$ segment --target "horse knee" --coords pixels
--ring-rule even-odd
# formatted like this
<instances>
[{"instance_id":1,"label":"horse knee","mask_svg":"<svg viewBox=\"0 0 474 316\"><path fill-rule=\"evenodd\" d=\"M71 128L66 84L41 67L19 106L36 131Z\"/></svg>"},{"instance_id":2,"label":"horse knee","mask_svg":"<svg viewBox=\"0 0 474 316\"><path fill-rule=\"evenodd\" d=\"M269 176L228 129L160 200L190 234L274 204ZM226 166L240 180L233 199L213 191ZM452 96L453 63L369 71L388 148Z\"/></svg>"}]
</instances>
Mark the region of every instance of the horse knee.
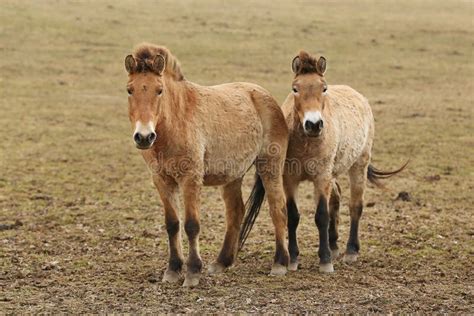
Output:
<instances>
[{"instance_id":1,"label":"horse knee","mask_svg":"<svg viewBox=\"0 0 474 316\"><path fill-rule=\"evenodd\" d=\"M180 223L179 220L166 220L166 229L169 236L175 236L179 231L179 227Z\"/></svg>"},{"instance_id":2,"label":"horse knee","mask_svg":"<svg viewBox=\"0 0 474 316\"><path fill-rule=\"evenodd\" d=\"M350 213L352 218L354 218L358 219L361 217L363 210L363 205L360 203L356 203L358 204L354 204L350 205Z\"/></svg>"},{"instance_id":3,"label":"horse knee","mask_svg":"<svg viewBox=\"0 0 474 316\"><path fill-rule=\"evenodd\" d=\"M185 231L189 239L193 239L196 238L200 231L200 222L194 219L188 219L190 220L186 220L185 225L184 224Z\"/></svg>"},{"instance_id":4,"label":"horse knee","mask_svg":"<svg viewBox=\"0 0 474 316\"><path fill-rule=\"evenodd\" d=\"M327 201L325 197L321 196L318 203L317 209L315 215L315 222L318 228L322 229L326 228L329 222L329 215Z\"/></svg>"}]
</instances>

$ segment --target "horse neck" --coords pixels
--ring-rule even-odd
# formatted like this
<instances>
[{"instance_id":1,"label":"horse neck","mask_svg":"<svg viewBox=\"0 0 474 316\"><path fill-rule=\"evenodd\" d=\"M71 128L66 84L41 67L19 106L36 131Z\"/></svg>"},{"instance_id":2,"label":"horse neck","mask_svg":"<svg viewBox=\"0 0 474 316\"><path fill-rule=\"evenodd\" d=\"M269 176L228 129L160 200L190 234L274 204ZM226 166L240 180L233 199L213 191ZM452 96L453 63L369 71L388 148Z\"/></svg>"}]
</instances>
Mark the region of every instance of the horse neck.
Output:
<instances>
[{"instance_id":1,"label":"horse neck","mask_svg":"<svg viewBox=\"0 0 474 316\"><path fill-rule=\"evenodd\" d=\"M160 106L158 123L156 129L160 132L172 138L177 137L182 137L185 131L183 131L188 125L187 119L189 119L189 114L187 116L189 88L186 81L184 80L177 81L170 76L166 76L165 79L165 92L163 95L163 100Z\"/></svg>"}]
</instances>

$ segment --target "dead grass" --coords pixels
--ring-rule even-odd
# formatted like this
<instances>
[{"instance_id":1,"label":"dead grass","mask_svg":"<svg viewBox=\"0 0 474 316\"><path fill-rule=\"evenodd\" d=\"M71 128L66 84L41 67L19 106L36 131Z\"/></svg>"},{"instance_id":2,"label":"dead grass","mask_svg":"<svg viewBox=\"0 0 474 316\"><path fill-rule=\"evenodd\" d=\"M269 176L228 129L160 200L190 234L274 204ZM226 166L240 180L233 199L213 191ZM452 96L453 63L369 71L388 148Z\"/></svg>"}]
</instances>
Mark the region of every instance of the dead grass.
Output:
<instances>
[{"instance_id":1,"label":"dead grass","mask_svg":"<svg viewBox=\"0 0 474 316\"><path fill-rule=\"evenodd\" d=\"M0 15L0 224L18 224L0 232L0 309L4 312L269 312L470 312L474 311L473 267L474 243L473 199L474 175L472 24L472 4L467 1L273 1L271 5L264 2L172 1L64 2L48 1L32 2L1 1ZM166 235L159 201L141 159L132 145L126 107L124 57L141 40L167 45L180 60L187 78L204 85L232 81L251 81L266 87L281 101L289 91L291 59L301 47L328 57L328 82L350 84L370 99L376 118L375 165L390 169L411 158L408 170L388 184L392 191L384 192L370 189L365 200L376 204L365 211L361 228L362 260L350 267L337 260L335 274L323 276L317 272L317 239L310 185L301 186L298 203L303 214L299 234L302 252L302 270L282 278L267 277L273 251L273 235L269 217L264 211L235 267L222 276L204 278L200 287L191 291L158 282L167 259ZM218 252L224 232L223 204L216 188L207 188L203 194L201 247L204 260L208 264ZM347 202L342 209L341 248L348 234ZM394 200L399 191L408 191L413 200L407 202ZM252 178L249 174L244 190L248 195ZM346 201L348 188L343 186Z\"/></svg>"}]
</instances>

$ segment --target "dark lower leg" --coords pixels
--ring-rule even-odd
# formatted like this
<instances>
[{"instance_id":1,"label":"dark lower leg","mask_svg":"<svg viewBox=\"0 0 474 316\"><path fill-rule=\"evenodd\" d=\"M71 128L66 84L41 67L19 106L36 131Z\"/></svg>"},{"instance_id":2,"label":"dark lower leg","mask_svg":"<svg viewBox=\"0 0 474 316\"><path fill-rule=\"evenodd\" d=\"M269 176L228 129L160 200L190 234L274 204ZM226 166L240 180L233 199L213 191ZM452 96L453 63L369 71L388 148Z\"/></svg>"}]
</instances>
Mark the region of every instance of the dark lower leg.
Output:
<instances>
[{"instance_id":1,"label":"dark lower leg","mask_svg":"<svg viewBox=\"0 0 474 316\"><path fill-rule=\"evenodd\" d=\"M354 165L349 171L351 191L351 196L349 206L351 220L350 223L350 230L346 253L347 262L353 262L359 253L360 247L358 234L359 226L359 222L362 214L363 208L364 193L367 179L367 168L370 155L361 156L361 161Z\"/></svg>"},{"instance_id":2,"label":"dark lower leg","mask_svg":"<svg viewBox=\"0 0 474 316\"><path fill-rule=\"evenodd\" d=\"M289 257L288 250L285 245L284 241L277 240L276 243L276 250L274 258L274 263L276 263L284 266L288 266L289 262Z\"/></svg>"},{"instance_id":3,"label":"dark lower leg","mask_svg":"<svg viewBox=\"0 0 474 316\"><path fill-rule=\"evenodd\" d=\"M329 241L330 249L333 251L338 249L337 243L338 239L339 210L340 206L340 193L333 190L330 200L329 205L330 220L329 221Z\"/></svg>"},{"instance_id":4,"label":"dark lower leg","mask_svg":"<svg viewBox=\"0 0 474 316\"><path fill-rule=\"evenodd\" d=\"M239 181L238 183L232 184L223 188L223 197L226 207L226 232L223 245L218 257L216 261L226 267L230 266L234 261L237 253L238 241L240 227L245 211L241 191L241 182Z\"/></svg>"},{"instance_id":5,"label":"dark lower leg","mask_svg":"<svg viewBox=\"0 0 474 316\"><path fill-rule=\"evenodd\" d=\"M201 272L202 268L202 261L200 257L199 250L198 236L200 229L200 224L198 219L194 218L187 218L185 224L185 231L188 237L189 243L189 252L187 264L187 269L188 273L197 273Z\"/></svg>"},{"instance_id":6,"label":"dark lower leg","mask_svg":"<svg viewBox=\"0 0 474 316\"><path fill-rule=\"evenodd\" d=\"M217 261L226 267L231 266L234 261L236 256L237 250L237 246L239 231L239 229L231 228L228 227L225 236L224 242L220 252L218 256Z\"/></svg>"},{"instance_id":7,"label":"dark lower leg","mask_svg":"<svg viewBox=\"0 0 474 316\"><path fill-rule=\"evenodd\" d=\"M329 246L329 236L328 232L329 220L328 204L326 198L322 195L319 200L318 205L315 216L315 220L319 233L319 249L318 253L320 260L320 264L324 264L331 263L331 252Z\"/></svg>"},{"instance_id":8,"label":"dark lower leg","mask_svg":"<svg viewBox=\"0 0 474 316\"><path fill-rule=\"evenodd\" d=\"M296 262L299 254L299 250L297 240L297 235L296 233L299 222L300 216L298 211L297 206L293 198L289 198L287 202L288 220L288 247L290 258L290 262Z\"/></svg>"},{"instance_id":9,"label":"dark lower leg","mask_svg":"<svg viewBox=\"0 0 474 316\"><path fill-rule=\"evenodd\" d=\"M274 263L276 263L284 266L288 266L289 260L289 255L286 243L287 215L286 206L284 202L283 195L277 203L274 198L269 198L270 210L270 214L275 228L276 246L276 250L274 259Z\"/></svg>"},{"instance_id":10,"label":"dark lower leg","mask_svg":"<svg viewBox=\"0 0 474 316\"><path fill-rule=\"evenodd\" d=\"M183 196L185 207L185 223L184 228L188 238L189 246L189 252L187 262L187 275L201 272L202 267L202 263L199 251L199 242L200 222L199 218L200 196L200 186L193 181L183 184Z\"/></svg>"},{"instance_id":11,"label":"dark lower leg","mask_svg":"<svg viewBox=\"0 0 474 316\"><path fill-rule=\"evenodd\" d=\"M181 271L183 263L183 258L180 234L180 222L178 212L177 203L179 190L177 184L174 180L167 177L163 177L158 175L153 175L153 181L160 195L162 202L163 202L166 228L168 234L169 244L169 255L168 272L175 272L177 273ZM173 277L167 279L165 271L165 280L171 281L175 281Z\"/></svg>"},{"instance_id":12,"label":"dark lower leg","mask_svg":"<svg viewBox=\"0 0 474 316\"><path fill-rule=\"evenodd\" d=\"M167 219L166 222L166 227L168 235L169 241L169 269L176 272L180 272L183 264L183 260L181 250L180 234L179 233L180 228L179 226L180 224L178 219L171 220Z\"/></svg>"},{"instance_id":13,"label":"dark lower leg","mask_svg":"<svg viewBox=\"0 0 474 316\"><path fill-rule=\"evenodd\" d=\"M288 266L289 260L289 255L286 243L287 215L286 204L285 206L283 195L278 199L268 193L268 199L270 207L270 214L275 230L276 250L273 262L284 266Z\"/></svg>"},{"instance_id":14,"label":"dark lower leg","mask_svg":"<svg viewBox=\"0 0 474 316\"><path fill-rule=\"evenodd\" d=\"M270 212L273 223L275 228L276 244L276 250L273 262L284 266L288 266L289 260L289 255L288 250L286 246L286 242L285 238L287 225L286 210L285 203L280 203L282 204L281 208L277 208L274 203L270 202Z\"/></svg>"},{"instance_id":15,"label":"dark lower leg","mask_svg":"<svg viewBox=\"0 0 474 316\"><path fill-rule=\"evenodd\" d=\"M358 235L359 221L360 218L362 213L363 208L361 204L356 206L351 206L350 209L351 216L350 229L349 238L348 240L346 253L349 254L358 254L360 247Z\"/></svg>"}]
</instances>

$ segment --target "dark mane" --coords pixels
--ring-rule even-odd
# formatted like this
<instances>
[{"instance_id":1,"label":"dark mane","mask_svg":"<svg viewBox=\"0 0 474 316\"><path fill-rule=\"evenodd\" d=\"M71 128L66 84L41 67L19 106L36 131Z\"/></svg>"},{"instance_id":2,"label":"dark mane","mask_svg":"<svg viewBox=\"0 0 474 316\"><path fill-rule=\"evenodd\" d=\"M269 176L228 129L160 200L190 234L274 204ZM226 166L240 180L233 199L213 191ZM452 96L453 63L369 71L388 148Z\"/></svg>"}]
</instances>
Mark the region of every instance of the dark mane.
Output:
<instances>
[{"instance_id":1,"label":"dark mane","mask_svg":"<svg viewBox=\"0 0 474 316\"><path fill-rule=\"evenodd\" d=\"M316 64L318 59L317 58L312 56L308 53L305 51L300 51L298 56L299 56L300 63L298 68L297 75L307 74L312 73L318 73Z\"/></svg>"},{"instance_id":2,"label":"dark mane","mask_svg":"<svg viewBox=\"0 0 474 316\"><path fill-rule=\"evenodd\" d=\"M147 43L142 43L135 48L133 55L137 62L137 72L147 72L152 71L152 64L154 59L156 55L161 55L165 58L166 64L164 72L169 74L176 80L183 80L184 78L178 61L171 53L166 47L156 45Z\"/></svg>"}]
</instances>

